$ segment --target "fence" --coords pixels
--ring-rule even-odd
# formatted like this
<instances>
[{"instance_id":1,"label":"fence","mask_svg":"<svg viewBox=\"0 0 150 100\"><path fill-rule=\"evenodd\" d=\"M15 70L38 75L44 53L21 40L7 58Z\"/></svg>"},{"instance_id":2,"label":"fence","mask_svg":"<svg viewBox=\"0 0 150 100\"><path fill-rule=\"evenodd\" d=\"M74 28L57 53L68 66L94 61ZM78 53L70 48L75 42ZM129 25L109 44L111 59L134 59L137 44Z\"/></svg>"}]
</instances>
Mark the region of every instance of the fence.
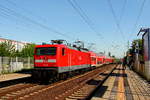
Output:
<instances>
[{"instance_id":1,"label":"fence","mask_svg":"<svg viewBox=\"0 0 150 100\"><path fill-rule=\"evenodd\" d=\"M0 57L0 74L12 72L18 71L24 69L28 69L33 67L33 58L29 57L25 58L19 57Z\"/></svg>"}]
</instances>

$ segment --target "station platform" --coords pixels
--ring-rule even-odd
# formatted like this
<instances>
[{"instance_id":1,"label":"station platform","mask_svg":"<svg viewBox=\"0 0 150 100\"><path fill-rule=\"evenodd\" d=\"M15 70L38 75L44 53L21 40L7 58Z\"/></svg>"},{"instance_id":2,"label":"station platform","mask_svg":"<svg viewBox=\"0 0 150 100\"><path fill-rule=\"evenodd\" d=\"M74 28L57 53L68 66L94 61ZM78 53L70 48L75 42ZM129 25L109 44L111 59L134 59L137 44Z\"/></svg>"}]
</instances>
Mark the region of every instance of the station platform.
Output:
<instances>
[{"instance_id":1,"label":"station platform","mask_svg":"<svg viewBox=\"0 0 150 100\"><path fill-rule=\"evenodd\" d=\"M31 76L31 74L27 74L19 73L13 73L11 74L6 74L0 75L0 82L3 82L17 79L29 77Z\"/></svg>"},{"instance_id":2,"label":"station platform","mask_svg":"<svg viewBox=\"0 0 150 100\"><path fill-rule=\"evenodd\" d=\"M119 65L112 73L108 78L98 90L94 96L93 96L91 100L122 100L150 100L150 83L149 83L141 77L136 73L128 68L126 68L126 70L123 69L121 65Z\"/></svg>"}]
</instances>

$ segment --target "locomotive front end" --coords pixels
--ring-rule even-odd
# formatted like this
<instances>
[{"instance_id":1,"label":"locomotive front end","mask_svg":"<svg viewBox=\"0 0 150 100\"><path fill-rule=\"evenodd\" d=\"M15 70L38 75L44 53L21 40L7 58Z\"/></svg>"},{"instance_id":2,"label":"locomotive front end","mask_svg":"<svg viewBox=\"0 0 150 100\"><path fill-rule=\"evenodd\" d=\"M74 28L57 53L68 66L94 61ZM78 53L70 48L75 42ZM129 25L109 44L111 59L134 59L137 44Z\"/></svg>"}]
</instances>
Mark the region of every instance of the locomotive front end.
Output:
<instances>
[{"instance_id":1,"label":"locomotive front end","mask_svg":"<svg viewBox=\"0 0 150 100\"><path fill-rule=\"evenodd\" d=\"M57 47L38 47L35 49L34 62L34 67L37 68L47 68L56 67L57 66L57 62L56 58L57 54Z\"/></svg>"},{"instance_id":2,"label":"locomotive front end","mask_svg":"<svg viewBox=\"0 0 150 100\"><path fill-rule=\"evenodd\" d=\"M58 71L57 62L57 46L53 45L38 45L35 47L34 60L34 68L32 72L32 76L33 78L39 80L39 79L46 80L50 80L48 79L56 75Z\"/></svg>"}]
</instances>

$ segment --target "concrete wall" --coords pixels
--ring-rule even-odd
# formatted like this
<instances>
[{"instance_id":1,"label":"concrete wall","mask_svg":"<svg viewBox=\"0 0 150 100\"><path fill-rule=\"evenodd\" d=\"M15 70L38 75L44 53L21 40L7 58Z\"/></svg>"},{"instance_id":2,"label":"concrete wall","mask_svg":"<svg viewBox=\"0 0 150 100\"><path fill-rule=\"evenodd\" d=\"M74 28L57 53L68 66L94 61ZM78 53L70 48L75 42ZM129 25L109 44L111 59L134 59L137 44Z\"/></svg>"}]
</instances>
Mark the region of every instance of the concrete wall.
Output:
<instances>
[{"instance_id":1,"label":"concrete wall","mask_svg":"<svg viewBox=\"0 0 150 100\"><path fill-rule=\"evenodd\" d=\"M13 57L0 57L0 74L2 74L12 72L18 71L24 69L32 68L33 66L33 58L27 57L28 58L17 57L11 58Z\"/></svg>"}]
</instances>

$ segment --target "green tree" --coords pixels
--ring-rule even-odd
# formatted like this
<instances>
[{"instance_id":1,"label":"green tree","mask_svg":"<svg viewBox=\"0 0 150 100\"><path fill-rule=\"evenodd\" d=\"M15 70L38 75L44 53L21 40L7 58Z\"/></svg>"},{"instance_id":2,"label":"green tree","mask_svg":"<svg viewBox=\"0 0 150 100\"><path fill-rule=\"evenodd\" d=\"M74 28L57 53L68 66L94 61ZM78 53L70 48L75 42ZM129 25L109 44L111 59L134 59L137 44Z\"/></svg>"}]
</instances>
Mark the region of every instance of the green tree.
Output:
<instances>
[{"instance_id":1,"label":"green tree","mask_svg":"<svg viewBox=\"0 0 150 100\"><path fill-rule=\"evenodd\" d=\"M15 45L13 45L11 41L6 41L1 43L0 44L0 56L4 56L2 57L7 56L13 56L15 51Z\"/></svg>"},{"instance_id":2,"label":"green tree","mask_svg":"<svg viewBox=\"0 0 150 100\"><path fill-rule=\"evenodd\" d=\"M143 61L144 60L143 51L143 43L142 39L137 39L132 41L132 45L131 48L128 49L127 54L127 55L129 54L134 58L132 59L136 59L133 57L135 57L135 53L139 53L139 57L140 61ZM137 44L138 44L138 45L137 46Z\"/></svg>"},{"instance_id":3,"label":"green tree","mask_svg":"<svg viewBox=\"0 0 150 100\"><path fill-rule=\"evenodd\" d=\"M115 55L110 56L113 58L116 58Z\"/></svg>"},{"instance_id":4,"label":"green tree","mask_svg":"<svg viewBox=\"0 0 150 100\"><path fill-rule=\"evenodd\" d=\"M17 50L15 51L13 56L16 57L21 57L21 51Z\"/></svg>"},{"instance_id":5,"label":"green tree","mask_svg":"<svg viewBox=\"0 0 150 100\"><path fill-rule=\"evenodd\" d=\"M35 44L29 44L25 45L25 46L20 53L20 56L23 57L33 57L34 53L34 50Z\"/></svg>"},{"instance_id":6,"label":"green tree","mask_svg":"<svg viewBox=\"0 0 150 100\"><path fill-rule=\"evenodd\" d=\"M133 54L134 54L134 53L136 50L137 48L139 52L142 52L143 48L143 46L142 39L137 39L132 41L132 45L130 49L129 48L128 53ZM138 48L137 46L138 43Z\"/></svg>"}]
</instances>

